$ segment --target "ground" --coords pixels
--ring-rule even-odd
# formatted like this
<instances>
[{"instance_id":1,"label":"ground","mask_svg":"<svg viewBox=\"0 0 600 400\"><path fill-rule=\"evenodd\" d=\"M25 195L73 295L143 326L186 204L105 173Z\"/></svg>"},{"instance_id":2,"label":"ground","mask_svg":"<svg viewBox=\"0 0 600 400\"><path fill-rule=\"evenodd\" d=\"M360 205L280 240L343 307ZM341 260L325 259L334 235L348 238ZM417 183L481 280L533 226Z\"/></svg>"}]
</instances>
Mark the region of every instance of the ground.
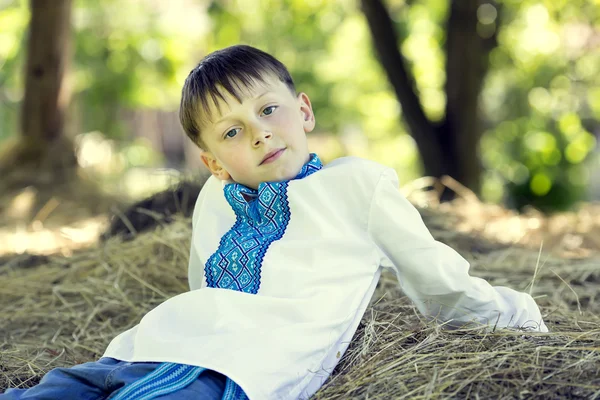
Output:
<instances>
[{"instance_id":1,"label":"ground","mask_svg":"<svg viewBox=\"0 0 600 400\"><path fill-rule=\"evenodd\" d=\"M533 211L520 215L497 206L485 205L466 192L452 203L437 204L434 193L405 188L405 193L418 208L434 236L454 248L471 263L471 274L487 279L493 285L502 285L530 293L536 299L551 333L544 334L502 330L487 333L477 328L454 331L442 329L439 324L424 321L410 302L400 291L394 277L385 273L348 351L331 377L315 397L320 399L481 398L589 398L600 393L600 373L597 367L600 356L600 304L596 297L600 290L600 205L585 204L575 212L547 217ZM145 313L169 297L187 290L187 262L191 229L189 217L173 217L171 222L127 238L109 237L103 242L96 242L99 233L108 226L108 207L91 212L68 197L52 202L51 197L45 204L29 210L29 220L14 223L14 207L19 207L20 201L2 199L2 218L13 218L13 231L5 229L0 264L0 316L0 391L7 387L34 385L50 368L95 360L114 336L136 324ZM96 224L81 225L81 217ZM40 234L38 243L28 237ZM34 196L25 190L20 196Z\"/></svg>"}]
</instances>

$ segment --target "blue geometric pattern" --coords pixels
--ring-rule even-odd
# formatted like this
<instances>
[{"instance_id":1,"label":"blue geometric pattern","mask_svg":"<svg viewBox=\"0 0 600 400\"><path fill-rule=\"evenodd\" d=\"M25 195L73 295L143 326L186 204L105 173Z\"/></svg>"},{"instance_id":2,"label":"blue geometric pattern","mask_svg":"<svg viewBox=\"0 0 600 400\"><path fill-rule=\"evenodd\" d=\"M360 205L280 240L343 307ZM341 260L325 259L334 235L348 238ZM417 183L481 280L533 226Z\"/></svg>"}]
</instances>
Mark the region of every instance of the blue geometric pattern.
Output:
<instances>
[{"instance_id":1,"label":"blue geometric pattern","mask_svg":"<svg viewBox=\"0 0 600 400\"><path fill-rule=\"evenodd\" d=\"M111 400L148 400L165 394L172 393L187 386L195 380L205 370L204 368L187 365L171 363L163 363L151 373L143 378L128 385L120 390Z\"/></svg>"},{"instance_id":2,"label":"blue geometric pattern","mask_svg":"<svg viewBox=\"0 0 600 400\"><path fill-rule=\"evenodd\" d=\"M223 396L221 400L247 400L248 398L240 386L236 384L233 380L227 378Z\"/></svg>"},{"instance_id":3,"label":"blue geometric pattern","mask_svg":"<svg viewBox=\"0 0 600 400\"><path fill-rule=\"evenodd\" d=\"M259 184L258 191L236 183L229 184L224 187L224 195L236 214L236 221L232 228L221 238L218 249L208 260L205 266L205 276L209 287L235 290L255 295L260 287L261 269L264 256L269 246L275 241L281 239L288 225L291 215L287 195L288 181L280 182L264 182ZM162 363L157 369L143 378L123 388L110 400L149 400L166 394L175 392L193 382L206 369L202 367L172 363ZM239 385L227 377L223 400L247 400L248 398ZM322 163L316 154L311 153L309 160L294 179L301 179L321 169ZM252 198L249 202L246 197Z\"/></svg>"},{"instance_id":4,"label":"blue geometric pattern","mask_svg":"<svg viewBox=\"0 0 600 400\"><path fill-rule=\"evenodd\" d=\"M287 195L288 181L280 182L263 182L259 184L258 191L237 183L228 184L224 188L224 193L227 200L236 214L236 221L232 228L221 238L218 249L207 261L204 271L208 287L229 289L251 294L256 294L260 288L261 268L264 256L270 245L282 237L288 225L291 215ZM313 153L308 161L294 179L301 179L321 169L323 165L317 155ZM253 198L249 202L246 198Z\"/></svg>"}]
</instances>

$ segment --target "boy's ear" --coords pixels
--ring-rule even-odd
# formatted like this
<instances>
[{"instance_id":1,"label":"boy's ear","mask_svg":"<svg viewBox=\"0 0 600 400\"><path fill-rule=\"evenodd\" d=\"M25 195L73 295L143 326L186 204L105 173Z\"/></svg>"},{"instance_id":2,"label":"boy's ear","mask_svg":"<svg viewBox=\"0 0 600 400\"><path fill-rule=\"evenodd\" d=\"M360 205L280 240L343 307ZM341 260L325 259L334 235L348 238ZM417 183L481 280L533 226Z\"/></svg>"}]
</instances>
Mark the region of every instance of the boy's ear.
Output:
<instances>
[{"instance_id":1,"label":"boy's ear","mask_svg":"<svg viewBox=\"0 0 600 400\"><path fill-rule=\"evenodd\" d=\"M310 100L308 96L304 93L300 93L298 96L298 100L300 105L300 110L303 120L304 130L306 133L311 132L314 128L316 123Z\"/></svg>"},{"instance_id":2,"label":"boy's ear","mask_svg":"<svg viewBox=\"0 0 600 400\"><path fill-rule=\"evenodd\" d=\"M226 171L217 159L210 152L204 151L201 154L201 159L204 164L211 173L212 175L221 180L230 180L231 178L230 174Z\"/></svg>"}]
</instances>

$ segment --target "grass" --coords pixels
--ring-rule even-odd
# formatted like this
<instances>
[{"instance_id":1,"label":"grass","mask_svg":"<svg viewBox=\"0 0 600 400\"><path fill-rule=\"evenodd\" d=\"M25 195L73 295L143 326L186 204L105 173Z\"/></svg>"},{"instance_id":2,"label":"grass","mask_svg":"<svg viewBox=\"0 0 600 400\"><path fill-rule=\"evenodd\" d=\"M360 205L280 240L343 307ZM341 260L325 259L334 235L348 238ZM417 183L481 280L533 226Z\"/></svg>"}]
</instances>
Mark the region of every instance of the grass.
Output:
<instances>
[{"instance_id":1,"label":"grass","mask_svg":"<svg viewBox=\"0 0 600 400\"><path fill-rule=\"evenodd\" d=\"M471 262L471 275L484 278L491 283L529 292L540 306L544 320L551 332L545 334L503 329L487 332L475 326L457 330L445 330L442 323L424 321L410 301L401 293L394 276L387 272L383 274L374 297L348 350L329 379L313 398L318 399L428 399L451 398L496 399L539 398L600 398L600 304L596 298L600 290L600 227L598 205L588 205L577 212L546 218L534 212L519 215L501 208L477 203L471 198L463 198L449 204L436 204L424 197L412 196L434 236L454 248ZM129 242L113 237L98 245L76 250L68 257L57 254L40 257L21 256L21 262L0 261L0 392L8 387L28 387L34 385L51 368L96 360L113 337L138 323L144 314L168 298L187 290L187 263L191 230L189 219L176 218L174 222L139 235Z\"/></svg>"}]
</instances>

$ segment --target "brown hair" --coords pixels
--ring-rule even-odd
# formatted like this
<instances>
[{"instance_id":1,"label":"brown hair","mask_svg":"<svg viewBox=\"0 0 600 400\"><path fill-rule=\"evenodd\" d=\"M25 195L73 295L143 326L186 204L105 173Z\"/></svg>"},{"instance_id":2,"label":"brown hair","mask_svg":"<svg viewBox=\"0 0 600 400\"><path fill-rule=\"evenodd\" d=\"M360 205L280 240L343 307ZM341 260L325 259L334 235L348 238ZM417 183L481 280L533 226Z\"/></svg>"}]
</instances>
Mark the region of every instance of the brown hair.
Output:
<instances>
[{"instance_id":1,"label":"brown hair","mask_svg":"<svg viewBox=\"0 0 600 400\"><path fill-rule=\"evenodd\" d=\"M277 76L280 81L286 85L295 96L296 92L294 83L286 67L274 57L265 52L247 45L236 45L210 53L190 72L183 86L179 114L180 122L185 132L190 139L203 150L208 150L201 138L199 122L203 112L209 119L211 118L208 96L212 99L214 105L218 107L218 97L225 100L218 87L221 86L241 103L241 86L250 87L255 81L264 82L266 77L271 74Z\"/></svg>"}]
</instances>

